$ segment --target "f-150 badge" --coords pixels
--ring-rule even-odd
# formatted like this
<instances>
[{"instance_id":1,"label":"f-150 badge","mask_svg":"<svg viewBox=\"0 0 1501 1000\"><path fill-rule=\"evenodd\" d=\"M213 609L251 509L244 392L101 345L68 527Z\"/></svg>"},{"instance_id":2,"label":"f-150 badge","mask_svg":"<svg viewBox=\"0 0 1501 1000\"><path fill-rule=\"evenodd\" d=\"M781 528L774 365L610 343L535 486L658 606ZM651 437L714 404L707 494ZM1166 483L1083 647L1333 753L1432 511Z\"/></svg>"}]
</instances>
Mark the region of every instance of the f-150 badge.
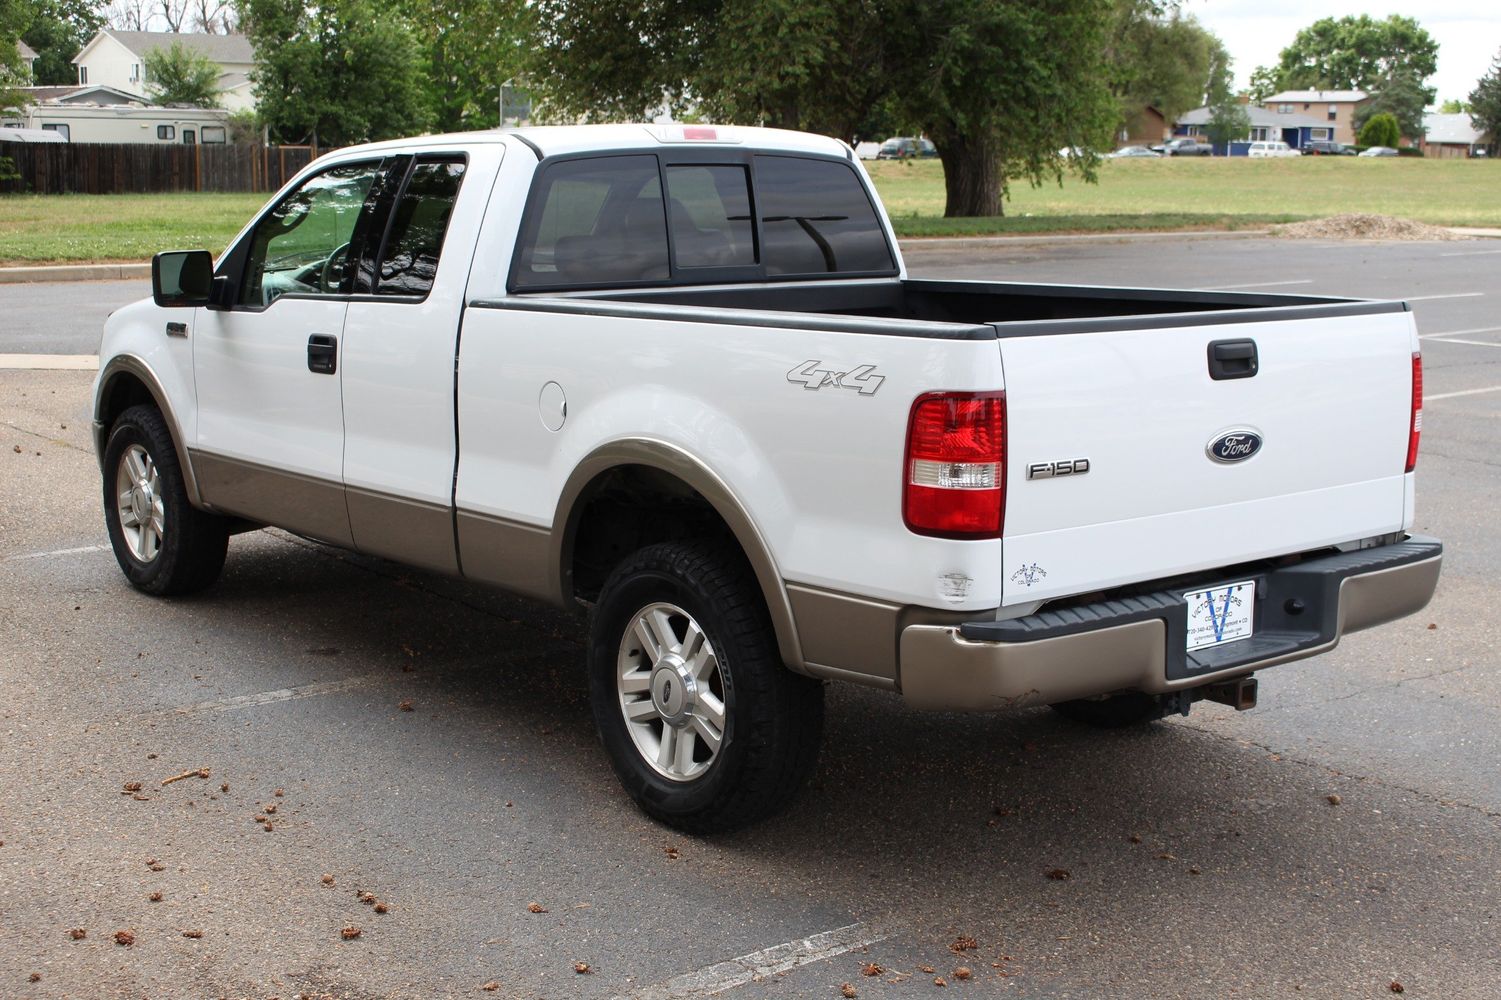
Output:
<instances>
[{"instance_id":1,"label":"f-150 badge","mask_svg":"<svg viewBox=\"0 0 1501 1000\"><path fill-rule=\"evenodd\" d=\"M874 395L886 377L876 374L874 365L862 365L848 371L841 371L823 366L823 361L809 360L789 371L786 376L789 382L800 384L806 389L815 391L826 386L856 390L862 395Z\"/></svg>"}]
</instances>

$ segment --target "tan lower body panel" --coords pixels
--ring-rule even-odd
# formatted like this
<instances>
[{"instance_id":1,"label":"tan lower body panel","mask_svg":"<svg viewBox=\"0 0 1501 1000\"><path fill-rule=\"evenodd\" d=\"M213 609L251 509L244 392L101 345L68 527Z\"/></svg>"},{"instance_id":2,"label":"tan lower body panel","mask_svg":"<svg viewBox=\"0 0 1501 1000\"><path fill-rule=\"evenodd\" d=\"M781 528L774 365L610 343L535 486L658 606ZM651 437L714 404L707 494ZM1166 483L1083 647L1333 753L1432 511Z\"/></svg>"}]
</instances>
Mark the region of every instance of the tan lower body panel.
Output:
<instances>
[{"instance_id":1,"label":"tan lower body panel","mask_svg":"<svg viewBox=\"0 0 1501 1000\"><path fill-rule=\"evenodd\" d=\"M281 527L296 533L347 548L354 548L343 484L321 480L199 451L189 451L203 503L217 511Z\"/></svg>"},{"instance_id":2,"label":"tan lower body panel","mask_svg":"<svg viewBox=\"0 0 1501 1000\"><path fill-rule=\"evenodd\" d=\"M899 647L903 630L910 625L958 624L976 617L978 612L946 612L934 609L904 606L798 584L787 584L787 592L807 670L809 674L893 689L898 683Z\"/></svg>"},{"instance_id":3,"label":"tan lower body panel","mask_svg":"<svg viewBox=\"0 0 1501 1000\"><path fill-rule=\"evenodd\" d=\"M455 546L453 519L450 507L351 487L345 493L353 541L358 551L413 566L448 574L457 574L459 569Z\"/></svg>"},{"instance_id":4,"label":"tan lower body panel","mask_svg":"<svg viewBox=\"0 0 1501 1000\"><path fill-rule=\"evenodd\" d=\"M467 579L498 586L517 593L556 604L562 599L554 558L552 533L548 529L467 511L459 510L456 521L459 550L463 553L463 571Z\"/></svg>"}]
</instances>

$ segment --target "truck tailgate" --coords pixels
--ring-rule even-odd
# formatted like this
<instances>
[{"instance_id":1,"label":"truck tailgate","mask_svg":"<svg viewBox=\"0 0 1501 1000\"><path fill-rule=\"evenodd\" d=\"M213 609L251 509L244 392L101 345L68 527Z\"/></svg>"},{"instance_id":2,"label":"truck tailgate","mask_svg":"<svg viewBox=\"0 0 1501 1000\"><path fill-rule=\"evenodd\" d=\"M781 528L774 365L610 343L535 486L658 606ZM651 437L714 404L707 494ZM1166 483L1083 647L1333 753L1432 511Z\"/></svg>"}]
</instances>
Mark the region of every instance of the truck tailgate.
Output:
<instances>
[{"instance_id":1,"label":"truck tailgate","mask_svg":"<svg viewBox=\"0 0 1501 1000\"><path fill-rule=\"evenodd\" d=\"M1370 537L1404 528L1413 351L1417 342L1410 312L1007 337L1004 325L998 326L1007 398L1007 488L1003 552L1004 605L1078 594ZM1228 355L1243 354L1232 342L1254 341L1257 371L1249 377L1211 378L1211 344L1229 341ZM1212 459L1209 448L1226 435L1243 431L1260 436L1260 448L1248 458L1227 462Z\"/></svg>"}]
</instances>

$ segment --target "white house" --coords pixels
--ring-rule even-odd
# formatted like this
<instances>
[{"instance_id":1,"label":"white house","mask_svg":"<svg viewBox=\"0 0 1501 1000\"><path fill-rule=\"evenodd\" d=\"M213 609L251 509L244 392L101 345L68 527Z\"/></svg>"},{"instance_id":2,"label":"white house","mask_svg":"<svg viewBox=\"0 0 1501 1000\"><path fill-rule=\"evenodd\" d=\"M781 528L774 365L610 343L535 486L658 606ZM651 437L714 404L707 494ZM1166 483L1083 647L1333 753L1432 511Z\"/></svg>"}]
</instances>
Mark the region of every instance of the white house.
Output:
<instances>
[{"instance_id":1,"label":"white house","mask_svg":"<svg viewBox=\"0 0 1501 1000\"><path fill-rule=\"evenodd\" d=\"M39 55L23 41L18 40L17 44L22 66L21 75L23 84L30 84L34 78L34 64Z\"/></svg>"},{"instance_id":2,"label":"white house","mask_svg":"<svg viewBox=\"0 0 1501 1000\"><path fill-rule=\"evenodd\" d=\"M253 109L254 104L249 77L254 61L251 45L244 35L235 34L225 35L194 33L124 31L106 28L98 32L71 61L78 67L80 86L102 85L140 95L148 99L145 58L152 51L169 49L175 42L217 64L219 71L219 98L221 106L230 112Z\"/></svg>"}]
</instances>

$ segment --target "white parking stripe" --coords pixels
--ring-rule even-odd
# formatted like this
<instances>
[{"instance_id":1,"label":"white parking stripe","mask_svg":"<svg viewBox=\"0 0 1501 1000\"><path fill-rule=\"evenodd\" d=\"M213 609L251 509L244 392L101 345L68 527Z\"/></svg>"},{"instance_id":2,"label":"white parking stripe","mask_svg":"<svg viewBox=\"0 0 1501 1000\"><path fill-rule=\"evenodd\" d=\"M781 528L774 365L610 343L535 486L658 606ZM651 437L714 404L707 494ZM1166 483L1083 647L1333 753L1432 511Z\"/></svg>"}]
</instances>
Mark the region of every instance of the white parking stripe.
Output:
<instances>
[{"instance_id":1,"label":"white parking stripe","mask_svg":"<svg viewBox=\"0 0 1501 1000\"><path fill-rule=\"evenodd\" d=\"M1394 296L1393 298L1406 302L1433 300L1474 297L1482 297L1487 293L1481 292L1468 292L1466 293L1460 293L1442 294L1419 296Z\"/></svg>"},{"instance_id":2,"label":"white parking stripe","mask_svg":"<svg viewBox=\"0 0 1501 1000\"><path fill-rule=\"evenodd\" d=\"M0 354L0 370L97 370L99 363L98 355L4 354Z\"/></svg>"},{"instance_id":3,"label":"white parking stripe","mask_svg":"<svg viewBox=\"0 0 1501 1000\"><path fill-rule=\"evenodd\" d=\"M877 932L862 922L778 945L678 976L659 984L643 987L615 999L618 1000L694 1000L717 995L733 988L785 972L800 966L829 959L883 940L890 935Z\"/></svg>"},{"instance_id":4,"label":"white parking stripe","mask_svg":"<svg viewBox=\"0 0 1501 1000\"><path fill-rule=\"evenodd\" d=\"M0 558L0 562L29 560L75 554L95 552L110 549L109 545L102 544L88 546L14 555Z\"/></svg>"},{"instance_id":5,"label":"white parking stripe","mask_svg":"<svg viewBox=\"0 0 1501 1000\"><path fill-rule=\"evenodd\" d=\"M1484 333L1501 332L1501 326L1492 326L1494 327L1476 328L1419 335L1421 340L1438 339Z\"/></svg>"},{"instance_id":6,"label":"white parking stripe","mask_svg":"<svg viewBox=\"0 0 1501 1000\"><path fill-rule=\"evenodd\" d=\"M1441 337L1429 340L1433 343L1445 343L1493 347L1501 347L1501 343L1486 341L1457 338L1449 338Z\"/></svg>"},{"instance_id":7,"label":"white parking stripe","mask_svg":"<svg viewBox=\"0 0 1501 1000\"><path fill-rule=\"evenodd\" d=\"M1501 254L1501 250L1484 250L1482 251L1454 252L1440 254L1441 257L1457 257L1481 255L1490 255Z\"/></svg>"},{"instance_id":8,"label":"white parking stripe","mask_svg":"<svg viewBox=\"0 0 1501 1000\"><path fill-rule=\"evenodd\" d=\"M1230 285L1206 286L1199 290L1228 290L1263 287L1309 284L1313 283L1312 279L1277 281Z\"/></svg>"},{"instance_id":9,"label":"white parking stripe","mask_svg":"<svg viewBox=\"0 0 1501 1000\"><path fill-rule=\"evenodd\" d=\"M1501 386L1490 387L1459 391L1429 396L1425 396L1423 401L1425 404L1431 402L1446 399L1501 391Z\"/></svg>"},{"instance_id":10,"label":"white parking stripe","mask_svg":"<svg viewBox=\"0 0 1501 1000\"><path fill-rule=\"evenodd\" d=\"M132 719L139 721L159 721L187 716L255 707L340 692L374 683L378 678L367 674L338 680L312 683L291 688L275 690L199 703L153 712L131 715Z\"/></svg>"}]
</instances>

